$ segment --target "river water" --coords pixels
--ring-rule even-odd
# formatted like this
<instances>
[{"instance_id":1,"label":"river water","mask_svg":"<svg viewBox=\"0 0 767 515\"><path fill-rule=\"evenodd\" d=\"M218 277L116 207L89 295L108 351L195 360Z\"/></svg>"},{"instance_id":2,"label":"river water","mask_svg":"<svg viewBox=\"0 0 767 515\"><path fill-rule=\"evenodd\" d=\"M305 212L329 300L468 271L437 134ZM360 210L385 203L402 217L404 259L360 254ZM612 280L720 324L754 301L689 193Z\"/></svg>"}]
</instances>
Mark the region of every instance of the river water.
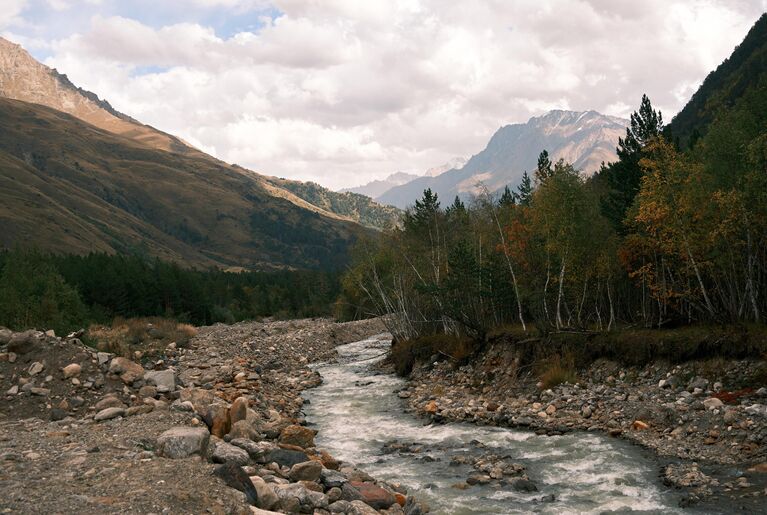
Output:
<instances>
[{"instance_id":1,"label":"river water","mask_svg":"<svg viewBox=\"0 0 767 515\"><path fill-rule=\"evenodd\" d=\"M413 494L427 502L434 514L591 513L676 513L678 498L664 488L658 480L658 465L642 450L622 441L594 433L574 433L555 437L538 436L531 432L458 423L425 426L424 421L404 412L404 402L394 393L406 384L401 378L372 370L370 366L383 357L390 345L388 334L338 347L338 362L316 366L323 377L323 385L303 393L310 402L303 408L306 418L319 432L315 443L339 459L354 463L376 478L401 483ZM526 466L528 475L538 488L538 492L522 493L509 487L475 486L462 490L452 486L464 482L473 471L470 465L450 463L454 456L481 456L489 453L511 457L511 461ZM417 445L402 452L392 452L384 447L392 443Z\"/></svg>"}]
</instances>

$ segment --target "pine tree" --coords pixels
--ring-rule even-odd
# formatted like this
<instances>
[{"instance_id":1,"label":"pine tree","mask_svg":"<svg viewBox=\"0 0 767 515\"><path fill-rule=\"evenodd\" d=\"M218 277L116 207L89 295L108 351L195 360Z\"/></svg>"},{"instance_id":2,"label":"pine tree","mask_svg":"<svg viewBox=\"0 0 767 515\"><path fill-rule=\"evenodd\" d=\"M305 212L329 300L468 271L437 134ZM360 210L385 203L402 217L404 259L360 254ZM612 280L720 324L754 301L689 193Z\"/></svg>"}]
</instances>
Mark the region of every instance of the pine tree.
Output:
<instances>
[{"instance_id":1,"label":"pine tree","mask_svg":"<svg viewBox=\"0 0 767 515\"><path fill-rule=\"evenodd\" d=\"M617 150L618 161L602 166L599 174L605 178L609 191L602 203L603 214L609 219L618 232L625 233L624 222L627 212L639 190L643 173L639 163L643 156L642 151L647 144L656 138L660 137L663 128L662 113L654 110L648 97L643 95L639 111L632 114L630 127L626 128L626 138L619 138Z\"/></svg>"},{"instance_id":2,"label":"pine tree","mask_svg":"<svg viewBox=\"0 0 767 515\"><path fill-rule=\"evenodd\" d=\"M406 212L405 217L405 228L416 229L428 226L435 220L436 215L439 211L440 205L437 194L432 192L429 187L424 191L422 199L416 201L414 207Z\"/></svg>"},{"instance_id":3,"label":"pine tree","mask_svg":"<svg viewBox=\"0 0 767 515\"><path fill-rule=\"evenodd\" d=\"M507 184L504 188L504 190L499 200L499 207L506 207L510 206L515 205L517 201L516 194L511 192Z\"/></svg>"},{"instance_id":4,"label":"pine tree","mask_svg":"<svg viewBox=\"0 0 767 515\"><path fill-rule=\"evenodd\" d=\"M529 206L531 202L534 188L533 189L532 181L528 173L525 171L523 174L522 179L520 184L517 188L517 193L516 195L519 201L519 204L525 206Z\"/></svg>"},{"instance_id":5,"label":"pine tree","mask_svg":"<svg viewBox=\"0 0 767 515\"><path fill-rule=\"evenodd\" d=\"M537 166L535 174L537 180L539 184L544 182L547 178L551 176L552 172L552 163L549 156L548 151L544 149L540 154L538 159Z\"/></svg>"}]
</instances>

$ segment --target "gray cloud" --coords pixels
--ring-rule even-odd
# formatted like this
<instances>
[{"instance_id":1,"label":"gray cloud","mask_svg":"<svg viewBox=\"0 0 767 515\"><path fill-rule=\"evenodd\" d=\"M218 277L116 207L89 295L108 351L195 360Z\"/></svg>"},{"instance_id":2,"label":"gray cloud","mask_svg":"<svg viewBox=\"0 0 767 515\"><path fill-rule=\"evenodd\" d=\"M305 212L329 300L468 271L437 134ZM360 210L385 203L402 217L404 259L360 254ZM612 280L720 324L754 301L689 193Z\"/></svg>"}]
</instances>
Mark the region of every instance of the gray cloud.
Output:
<instances>
[{"instance_id":1,"label":"gray cloud","mask_svg":"<svg viewBox=\"0 0 767 515\"><path fill-rule=\"evenodd\" d=\"M351 186L399 170L422 170L453 157L478 152L497 127L524 120L552 108L591 109L626 117L646 91L669 120L709 71L732 51L767 5L765 0L616 1L598 0L448 2L407 0L364 2L353 0L274 0L273 5L284 14L254 33L244 32L224 39L208 27L193 23L154 27L136 20L102 14L92 19L89 29L51 43L54 52L48 63L69 74L75 82L109 99L118 109L188 140L226 160L270 174L314 180L333 187ZM236 10L263 8L265 2L240 0L195 0L197 4ZM153 73L144 73L147 67L160 67Z\"/></svg>"}]
</instances>

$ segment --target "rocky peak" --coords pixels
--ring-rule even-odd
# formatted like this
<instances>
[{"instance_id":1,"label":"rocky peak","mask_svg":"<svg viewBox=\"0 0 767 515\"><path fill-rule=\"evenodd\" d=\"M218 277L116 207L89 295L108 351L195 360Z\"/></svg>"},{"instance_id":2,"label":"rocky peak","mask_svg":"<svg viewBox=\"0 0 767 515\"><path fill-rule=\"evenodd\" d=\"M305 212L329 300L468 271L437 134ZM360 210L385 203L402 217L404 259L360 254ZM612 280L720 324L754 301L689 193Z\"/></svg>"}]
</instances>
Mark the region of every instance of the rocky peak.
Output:
<instances>
[{"instance_id":1,"label":"rocky peak","mask_svg":"<svg viewBox=\"0 0 767 515\"><path fill-rule=\"evenodd\" d=\"M190 148L177 138L140 123L128 116L117 111L105 100L100 99L96 94L75 86L66 75L39 62L19 45L0 37L0 97L43 105L66 113L106 131L128 137L159 149L185 152Z\"/></svg>"}]
</instances>

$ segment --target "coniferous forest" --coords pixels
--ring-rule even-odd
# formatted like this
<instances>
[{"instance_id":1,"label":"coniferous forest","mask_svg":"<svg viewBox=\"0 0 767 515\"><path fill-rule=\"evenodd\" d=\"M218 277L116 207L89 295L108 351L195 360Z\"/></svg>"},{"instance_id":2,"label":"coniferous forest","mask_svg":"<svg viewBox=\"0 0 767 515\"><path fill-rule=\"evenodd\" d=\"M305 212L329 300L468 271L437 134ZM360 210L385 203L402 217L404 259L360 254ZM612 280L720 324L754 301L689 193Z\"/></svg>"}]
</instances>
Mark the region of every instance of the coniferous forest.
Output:
<instances>
[{"instance_id":1,"label":"coniferous forest","mask_svg":"<svg viewBox=\"0 0 767 515\"><path fill-rule=\"evenodd\" d=\"M662 117L645 95L624 136L618 143L618 159L587 179L565 161L552 162L544 149L535 168L514 191L508 188L499 195L487 194L468 203L456 198L445 203L429 190L406 214L403 227L357 247L354 268L344 279L344 296L360 313L389 315L390 325L400 340L441 333L482 337L495 328L512 324L541 331L608 331L625 326L663 328L691 324L763 324L767 305L767 79L763 74L734 105L720 110L692 145L682 148L672 126L665 128Z\"/></svg>"}]
</instances>

